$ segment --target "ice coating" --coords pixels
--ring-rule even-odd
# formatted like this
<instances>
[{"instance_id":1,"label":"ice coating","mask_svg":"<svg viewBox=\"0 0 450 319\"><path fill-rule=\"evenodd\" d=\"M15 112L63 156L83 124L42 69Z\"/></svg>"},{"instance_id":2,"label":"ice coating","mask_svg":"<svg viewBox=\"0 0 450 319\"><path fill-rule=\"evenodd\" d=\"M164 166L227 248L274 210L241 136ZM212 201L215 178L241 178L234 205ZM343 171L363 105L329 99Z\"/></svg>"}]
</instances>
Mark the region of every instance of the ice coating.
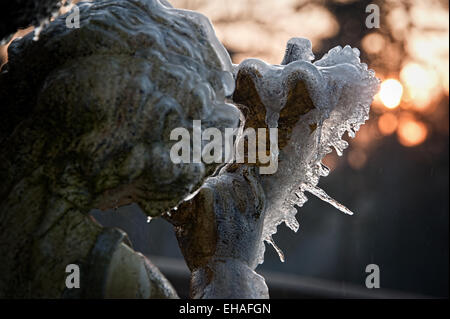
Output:
<instances>
[{"instance_id":1,"label":"ice coating","mask_svg":"<svg viewBox=\"0 0 450 319\"><path fill-rule=\"evenodd\" d=\"M339 156L349 144L342 138L346 131L353 138L360 127L368 118L370 105L380 83L372 70L368 70L367 65L360 62L358 49L349 46L333 48L319 60L313 63L309 61L313 56L309 41L305 39L291 39L288 43L285 57L281 65L269 65L257 59L248 59L235 67L234 74L244 69L257 76L253 77L257 91L266 110L266 123L268 127L277 127L280 114L286 103L289 88L293 82L304 81L313 104L312 109L300 117L292 130L289 141L279 153L279 165L276 174L263 176L262 181L267 199L267 207L263 231L263 240L273 245L283 261L282 251L273 243L272 235L276 233L278 225L283 222L294 231L298 231L299 225L295 217L297 212L296 205L301 207L308 199L303 192L308 191L347 214L353 214L349 209L335 201L317 186L320 176L328 176L329 169L322 163L322 159L334 148ZM259 262L263 263L264 244L260 245Z\"/></svg>"},{"instance_id":2,"label":"ice coating","mask_svg":"<svg viewBox=\"0 0 450 319\"><path fill-rule=\"evenodd\" d=\"M230 56L229 56L228 52L217 38L210 20L205 16L197 12L189 10L178 9L171 9L170 4L166 3L164 1L160 3L165 5L168 10L173 10L179 16L181 16L192 22L192 24L197 26L198 28L197 32L201 34L206 38L208 43L212 48L215 54L219 61L221 68L224 72L222 74L222 83L224 90L225 97L231 95L234 90L234 80L231 73L233 68Z\"/></svg>"},{"instance_id":3,"label":"ice coating","mask_svg":"<svg viewBox=\"0 0 450 319\"><path fill-rule=\"evenodd\" d=\"M315 57L312 51L312 45L309 39L302 38L291 38L287 43L285 55L281 64L284 65L288 64L293 61L300 60L308 61L312 61Z\"/></svg>"},{"instance_id":4,"label":"ice coating","mask_svg":"<svg viewBox=\"0 0 450 319\"><path fill-rule=\"evenodd\" d=\"M305 81L310 92L314 95L318 108L325 108L325 102L320 94L323 84L322 75L314 65L309 62L303 61L299 61L293 62L288 65L271 65L257 59L246 59L236 69L241 70L246 69L259 74L254 78L257 90L266 109L266 125L273 128L278 126L278 120L279 114L286 102L288 92L284 89L288 82Z\"/></svg>"}]
</instances>

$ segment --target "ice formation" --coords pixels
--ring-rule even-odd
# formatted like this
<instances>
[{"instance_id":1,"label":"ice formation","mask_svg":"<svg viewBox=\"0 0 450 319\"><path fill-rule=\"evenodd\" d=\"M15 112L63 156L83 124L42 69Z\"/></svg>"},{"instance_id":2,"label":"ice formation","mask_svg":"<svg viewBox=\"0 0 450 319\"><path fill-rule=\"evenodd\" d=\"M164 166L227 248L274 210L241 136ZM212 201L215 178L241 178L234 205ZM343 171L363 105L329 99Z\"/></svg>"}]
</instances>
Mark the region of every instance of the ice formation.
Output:
<instances>
[{"instance_id":1,"label":"ice formation","mask_svg":"<svg viewBox=\"0 0 450 319\"><path fill-rule=\"evenodd\" d=\"M317 62L310 62L314 56L308 39L291 39L288 43L285 56L281 65L269 65L259 59L247 59L234 68L235 77L241 70L254 75L253 80L266 110L266 123L268 127L277 127L280 114L286 103L290 88L300 81L304 82L313 104L311 110L302 115L292 130L287 145L279 152L279 167L275 174L262 176L262 182L266 195L268 205L265 217L263 231L263 240L273 245L283 261L284 259L282 252L274 243L272 235L276 233L278 225L284 222L291 230L298 231L299 225L295 217L297 212L296 205L301 207L308 199L303 192L308 191L347 214L353 214L350 210L334 200L317 186L320 176L328 176L329 169L322 162L323 157L335 149L339 157L348 144L342 137L346 131L351 138L368 117L370 105L373 97L378 89L379 82L372 70L368 70L367 65L360 62L358 49L347 46L343 48L339 46L332 49ZM263 263L264 243L260 245L259 262Z\"/></svg>"}]
</instances>

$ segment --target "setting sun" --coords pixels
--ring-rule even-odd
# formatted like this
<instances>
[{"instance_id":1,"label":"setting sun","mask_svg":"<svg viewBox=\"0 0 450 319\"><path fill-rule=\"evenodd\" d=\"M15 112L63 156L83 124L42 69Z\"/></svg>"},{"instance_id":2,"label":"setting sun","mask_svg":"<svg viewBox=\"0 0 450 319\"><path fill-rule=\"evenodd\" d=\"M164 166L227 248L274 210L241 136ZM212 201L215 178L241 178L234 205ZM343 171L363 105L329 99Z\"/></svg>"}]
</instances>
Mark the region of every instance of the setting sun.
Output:
<instances>
[{"instance_id":1,"label":"setting sun","mask_svg":"<svg viewBox=\"0 0 450 319\"><path fill-rule=\"evenodd\" d=\"M382 82L379 94L379 96L382 102L387 108L392 109L398 106L400 102L403 93L403 89L402 84L398 81L394 79L389 79Z\"/></svg>"}]
</instances>

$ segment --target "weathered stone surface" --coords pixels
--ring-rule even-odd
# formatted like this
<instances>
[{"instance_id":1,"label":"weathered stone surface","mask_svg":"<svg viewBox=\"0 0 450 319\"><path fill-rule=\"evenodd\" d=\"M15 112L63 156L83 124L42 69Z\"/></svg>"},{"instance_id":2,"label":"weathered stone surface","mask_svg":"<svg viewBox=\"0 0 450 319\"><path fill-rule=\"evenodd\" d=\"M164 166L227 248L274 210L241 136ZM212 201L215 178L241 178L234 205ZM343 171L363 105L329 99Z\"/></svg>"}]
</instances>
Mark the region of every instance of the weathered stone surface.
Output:
<instances>
[{"instance_id":1,"label":"weathered stone surface","mask_svg":"<svg viewBox=\"0 0 450 319\"><path fill-rule=\"evenodd\" d=\"M219 164L174 164L169 157L170 148L176 142L169 139L171 130L177 127L192 128L192 119L200 119L205 125L220 128L237 127L240 112L233 106L225 103L225 95L230 94L231 62L224 59L225 50L216 44L211 26L204 16L169 8L154 0L114 0L80 4L80 29L70 29L65 26L65 16L59 17L40 33L39 41L32 41L33 33L11 43L8 51L10 59L0 72L0 142L2 149L0 156L0 248L0 297L60 297L64 289L65 266L70 263L87 264L88 256L102 230L86 214L93 208L112 208L136 201L147 215L158 216L172 207L201 184Z\"/></svg>"},{"instance_id":2,"label":"weathered stone surface","mask_svg":"<svg viewBox=\"0 0 450 319\"><path fill-rule=\"evenodd\" d=\"M266 117L266 109L258 93L255 82L256 78L261 78L262 76L257 69L244 68L238 71L236 78L236 88L233 96L233 100L244 115L245 119L245 123L244 128L268 128ZM311 110L315 108L314 104L303 81L299 81L294 74L291 79L286 82L286 90L288 93L285 105L281 110L278 122L278 147L280 151L286 146L291 136L292 130L302 115L306 114ZM269 141L269 134L267 129L266 140ZM267 143L267 147L270 145Z\"/></svg>"},{"instance_id":3,"label":"weathered stone surface","mask_svg":"<svg viewBox=\"0 0 450 319\"><path fill-rule=\"evenodd\" d=\"M183 202L179 206L164 217L174 224L178 241L188 266L192 272L191 283L191 297L196 298L268 298L268 291L263 278L254 272L257 265L256 255L262 242L261 237L264 218L265 204L265 196L260 184L257 168L242 164L231 171L224 167L217 176L208 178L195 196Z\"/></svg>"}]
</instances>

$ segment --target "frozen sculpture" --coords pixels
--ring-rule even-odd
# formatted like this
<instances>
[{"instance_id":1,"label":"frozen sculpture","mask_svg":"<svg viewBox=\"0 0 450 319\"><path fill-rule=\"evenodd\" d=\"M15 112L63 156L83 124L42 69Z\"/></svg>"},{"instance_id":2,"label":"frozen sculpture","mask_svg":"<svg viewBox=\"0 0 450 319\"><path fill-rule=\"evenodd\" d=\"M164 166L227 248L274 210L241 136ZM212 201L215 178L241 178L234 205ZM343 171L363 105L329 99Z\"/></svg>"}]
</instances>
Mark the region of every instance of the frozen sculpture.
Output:
<instances>
[{"instance_id":1,"label":"frozen sculpture","mask_svg":"<svg viewBox=\"0 0 450 319\"><path fill-rule=\"evenodd\" d=\"M191 297L196 298L269 298L265 280L255 272L256 265L263 262L264 242L272 244L283 257L271 238L281 223L297 231L296 206L302 206L307 200L305 192L312 193L349 215L349 211L316 186L320 177L329 174L321 159L334 148L339 155L348 145L341 137L347 131L351 138L368 117L370 103L378 88L378 81L366 65L360 62L358 49L336 47L314 63L310 42L305 39L290 39L281 65L269 65L257 59L249 59L236 66L232 64L226 51L216 38L209 20L198 13L172 8L166 1L148 0L80 2L80 29L68 29L65 24L65 16L58 17L41 32L36 42L32 33L12 43L8 48L9 60L0 73L1 126L0 201L0 297L88 297L176 298L177 294L171 285L147 258L133 250L125 234L120 230L103 228L87 214L93 208L107 209L136 202L148 216L167 218L174 226L180 247L191 272ZM260 174L261 163L173 163L168 154L175 141L169 139L171 130L179 126L191 130L195 119L201 120L204 127L237 128L236 143L242 142L245 128L278 128L278 146L266 149L270 156L278 156L278 168L274 174ZM81 275L80 289L67 289L65 267L70 264L80 265Z\"/></svg>"}]
</instances>

